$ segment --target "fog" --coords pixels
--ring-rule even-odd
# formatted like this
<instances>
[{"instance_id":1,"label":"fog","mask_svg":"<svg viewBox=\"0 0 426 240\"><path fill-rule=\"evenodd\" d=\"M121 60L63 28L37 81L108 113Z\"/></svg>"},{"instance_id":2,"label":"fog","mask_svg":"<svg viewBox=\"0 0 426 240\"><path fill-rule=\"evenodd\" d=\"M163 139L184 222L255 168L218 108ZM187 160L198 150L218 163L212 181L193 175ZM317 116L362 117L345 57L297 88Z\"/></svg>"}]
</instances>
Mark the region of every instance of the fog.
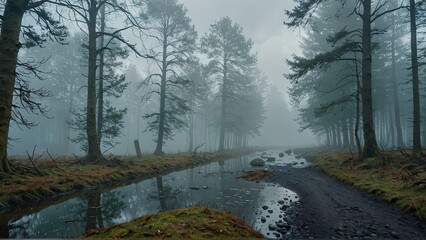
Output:
<instances>
[{"instance_id":1,"label":"fog","mask_svg":"<svg viewBox=\"0 0 426 240\"><path fill-rule=\"evenodd\" d=\"M280 146L284 148L292 148L317 145L317 138L308 130L301 132L297 122L298 114L297 109L292 106L287 91L291 83L283 75L290 72L285 60L293 54L300 54L299 42L300 31L289 30L283 23L285 17L282 10L292 8L292 1L220 0L201 1L195 0L180 1L187 9L187 15L191 20L198 34L197 45L201 44L199 39L209 31L210 25L225 17L229 17L233 23L241 26L244 37L252 40L253 44L250 53L256 56L257 62L255 66L262 76L263 82L256 85L261 95L261 109L257 112L259 123L247 137L247 145L252 146ZM19 52L22 59L47 59L42 65L42 80L30 77L30 87L36 89L43 88L50 93L50 97L36 98L48 110L45 116L20 109L25 118L36 125L29 128L11 123L8 155L24 155L35 147L41 152L47 149L55 155L85 154L77 140L69 141L85 134L85 130L69 125L76 117L75 113L83 113L87 96L87 50L81 46L88 38L73 22L64 20L64 24L68 26L71 34L65 46L48 40L42 48L36 47ZM125 74L127 87L117 98L108 96L109 104L117 109L127 109L127 113L123 114L120 134L112 139L113 145L104 145L100 148L105 154L136 155L133 140L139 139L142 152L151 154L156 148L157 132L148 130L149 122L143 115L158 111L159 103L158 96L146 97L153 87L143 83L147 77L155 71L153 63L128 49L128 57L116 57L120 64L110 68L116 74ZM220 128L217 123L220 117L218 94L220 86L213 83L211 95L207 101L212 105L207 113L200 111L186 112L182 117L184 124L171 130L171 138L164 141L163 151L167 153L186 152L190 149L189 124L189 116L193 114L194 131L192 149L199 146L198 151L215 151L219 148ZM154 40L133 31L122 33L139 51L143 52L156 44ZM199 58L202 64L207 65L211 60L197 48L192 58ZM107 28L120 28L122 24L107 18ZM227 149L237 147L228 142ZM31 18L24 18L28 23L32 22ZM84 117L78 121L85 121Z\"/></svg>"}]
</instances>

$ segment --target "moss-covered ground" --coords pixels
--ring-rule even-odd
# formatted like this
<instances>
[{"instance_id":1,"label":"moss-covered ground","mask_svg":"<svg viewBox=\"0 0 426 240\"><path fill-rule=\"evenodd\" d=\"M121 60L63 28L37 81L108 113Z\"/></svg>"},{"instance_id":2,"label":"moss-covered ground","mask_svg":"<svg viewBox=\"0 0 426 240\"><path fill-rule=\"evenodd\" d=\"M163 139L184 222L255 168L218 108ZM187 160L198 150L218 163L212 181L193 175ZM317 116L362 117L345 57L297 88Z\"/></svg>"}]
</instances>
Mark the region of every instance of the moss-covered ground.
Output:
<instances>
[{"instance_id":1,"label":"moss-covered ground","mask_svg":"<svg viewBox=\"0 0 426 240\"><path fill-rule=\"evenodd\" d=\"M403 210L413 213L420 219L426 219L426 163L422 160L411 160L411 152L403 151L388 151L380 153L378 157L363 160L359 162L357 156L347 152L316 151L304 152L304 156L313 163L313 166L327 174L363 190L377 195L387 201L394 203Z\"/></svg>"},{"instance_id":2,"label":"moss-covered ground","mask_svg":"<svg viewBox=\"0 0 426 240\"><path fill-rule=\"evenodd\" d=\"M42 175L36 174L33 172L8 174L0 173L0 209L4 210L27 205L38 201L42 201L77 192L89 189L108 187L128 181L143 179L147 177L164 174L177 170L214 161L227 159L248 154L256 149L246 149L244 150L194 154L174 154L161 156L145 155L140 158L132 157L111 157L101 162L89 163L85 163L75 158L60 158L56 160L39 159L33 163ZM12 163L17 166L25 166L26 170L32 168L29 160L17 159L11 159Z\"/></svg>"},{"instance_id":3,"label":"moss-covered ground","mask_svg":"<svg viewBox=\"0 0 426 240\"><path fill-rule=\"evenodd\" d=\"M161 238L176 239L204 239L208 238L221 239L263 239L263 235L254 230L240 219L230 213L217 211L206 207L190 207L192 208L180 209L142 217L131 222L102 229L88 231L84 236L86 238L103 238L114 239L119 238L142 239L157 239Z\"/></svg>"}]
</instances>

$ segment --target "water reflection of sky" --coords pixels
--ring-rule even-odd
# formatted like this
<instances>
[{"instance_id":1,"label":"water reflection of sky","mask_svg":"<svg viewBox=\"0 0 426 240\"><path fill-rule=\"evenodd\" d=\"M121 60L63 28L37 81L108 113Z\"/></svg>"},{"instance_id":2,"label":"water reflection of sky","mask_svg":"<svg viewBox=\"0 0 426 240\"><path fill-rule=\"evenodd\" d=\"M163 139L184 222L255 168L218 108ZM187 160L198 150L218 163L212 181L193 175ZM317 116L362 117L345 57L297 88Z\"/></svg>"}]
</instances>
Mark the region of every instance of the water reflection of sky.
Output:
<instances>
[{"instance_id":1,"label":"water reflection of sky","mask_svg":"<svg viewBox=\"0 0 426 240\"><path fill-rule=\"evenodd\" d=\"M280 159L277 151L269 151L265 154L257 153L248 156L209 164L173 173L115 189L107 192L92 192L46 208L41 211L10 220L7 224L9 236L0 236L1 237L22 238L26 237L35 238L55 237L59 238L80 236L86 229L98 227L105 227L120 223L127 222L144 215L173 209L198 205L208 206L217 209L233 212L255 228L261 231L265 235L269 233L268 225L280 220L285 213L281 209L282 205L290 205L290 201L296 201L296 194L282 187L262 182L251 182L237 178L243 171L254 170L248 163L253 159L261 156L265 157L275 157L276 161L272 163L267 163L266 169L271 165L290 165L296 167L306 166L305 160L286 155ZM262 209L262 206L268 206L267 210Z\"/></svg>"}]
</instances>

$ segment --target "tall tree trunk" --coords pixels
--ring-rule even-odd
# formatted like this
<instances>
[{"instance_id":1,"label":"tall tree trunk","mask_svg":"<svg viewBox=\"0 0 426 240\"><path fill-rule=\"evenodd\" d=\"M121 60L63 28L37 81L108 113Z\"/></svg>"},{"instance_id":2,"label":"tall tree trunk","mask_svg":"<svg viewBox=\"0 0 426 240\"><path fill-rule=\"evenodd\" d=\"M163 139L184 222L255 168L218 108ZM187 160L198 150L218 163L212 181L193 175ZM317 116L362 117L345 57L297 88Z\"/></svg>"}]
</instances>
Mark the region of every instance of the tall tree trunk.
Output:
<instances>
[{"instance_id":1,"label":"tall tree trunk","mask_svg":"<svg viewBox=\"0 0 426 240\"><path fill-rule=\"evenodd\" d=\"M413 104L413 157L417 158L419 154L421 154L422 148L421 150L420 129L420 107L419 84L418 64L417 53L417 36L416 15L416 11L415 0L410 0L410 19L411 41L411 52L412 74Z\"/></svg>"},{"instance_id":2,"label":"tall tree trunk","mask_svg":"<svg viewBox=\"0 0 426 240\"><path fill-rule=\"evenodd\" d=\"M225 58L224 59L224 64L223 62L224 67L223 74L222 93L222 100L221 111L220 130L219 149L217 150L222 151L224 150L225 133L226 117L227 108L226 110L227 104L227 62Z\"/></svg>"},{"instance_id":3,"label":"tall tree trunk","mask_svg":"<svg viewBox=\"0 0 426 240\"><path fill-rule=\"evenodd\" d=\"M96 96L96 83L97 51L96 41L97 35L96 25L97 15L97 0L91 0L90 2L91 6L90 7L88 27L89 41L89 53L88 76L87 99L87 127L88 149L87 157L89 161L93 161L99 159L102 155L99 146L98 140L96 112L96 105L97 101Z\"/></svg>"},{"instance_id":4,"label":"tall tree trunk","mask_svg":"<svg viewBox=\"0 0 426 240\"><path fill-rule=\"evenodd\" d=\"M337 147L339 148L343 148L341 128L338 123L338 121L335 125L336 134L337 140Z\"/></svg>"},{"instance_id":5,"label":"tall tree trunk","mask_svg":"<svg viewBox=\"0 0 426 240\"><path fill-rule=\"evenodd\" d=\"M102 138L102 134L104 119L104 69L105 65L104 58L104 51L102 50L99 54L99 67L98 90L98 98L97 125L97 129L98 139L99 149L101 149ZM101 13L100 22L101 26L100 29L101 33L105 32L105 4L103 4L101 8ZM105 38L103 34L100 38L99 45L98 49L102 49L104 46L104 42Z\"/></svg>"},{"instance_id":6,"label":"tall tree trunk","mask_svg":"<svg viewBox=\"0 0 426 240\"><path fill-rule=\"evenodd\" d=\"M326 134L327 146L330 147L331 147L330 131L329 129L331 128L327 128L326 130Z\"/></svg>"},{"instance_id":7,"label":"tall tree trunk","mask_svg":"<svg viewBox=\"0 0 426 240\"><path fill-rule=\"evenodd\" d=\"M348 131L347 120L345 119L341 122L341 126L343 138L343 147L344 149L348 149L350 147Z\"/></svg>"},{"instance_id":8,"label":"tall tree trunk","mask_svg":"<svg viewBox=\"0 0 426 240\"><path fill-rule=\"evenodd\" d=\"M378 147L376 139L374 127L372 99L372 63L371 34L371 0L363 0L363 7L364 9L362 18L363 20L362 57L362 91L361 89L362 97L362 113L363 123L364 141L363 158L368 158L377 155Z\"/></svg>"},{"instance_id":9,"label":"tall tree trunk","mask_svg":"<svg viewBox=\"0 0 426 240\"><path fill-rule=\"evenodd\" d=\"M360 159L362 155L362 149L359 135L360 109L361 86L361 85L359 77L359 72L358 67L357 56L355 53L355 59L354 64L355 62L356 77L357 83L356 102L356 117L354 133L357 148L358 152L358 159Z\"/></svg>"},{"instance_id":10,"label":"tall tree trunk","mask_svg":"<svg viewBox=\"0 0 426 240\"><path fill-rule=\"evenodd\" d=\"M19 38L23 16L28 6L28 0L7 0L2 17L2 25L0 39L0 157L2 161L1 170L5 172L10 172L10 169L7 158L7 152L9 131L12 109L13 96L16 74L16 70L18 54L20 47Z\"/></svg>"},{"instance_id":11,"label":"tall tree trunk","mask_svg":"<svg viewBox=\"0 0 426 240\"><path fill-rule=\"evenodd\" d=\"M336 128L334 124L333 123L331 127L332 131L333 144L333 148L337 148L338 147L338 143L337 138Z\"/></svg>"},{"instance_id":12,"label":"tall tree trunk","mask_svg":"<svg viewBox=\"0 0 426 240\"><path fill-rule=\"evenodd\" d=\"M395 104L394 103L395 121L396 131L397 147L402 148L404 147L404 142L402 136L401 120L401 116L399 106L399 102L398 85L396 77L396 57L395 50L396 52L395 43L395 18L396 17L392 18L392 40L391 44L392 52L392 79L393 97Z\"/></svg>"},{"instance_id":13,"label":"tall tree trunk","mask_svg":"<svg viewBox=\"0 0 426 240\"><path fill-rule=\"evenodd\" d=\"M162 68L161 82L160 93L160 105L159 126L158 135L156 148L154 152L154 155L161 155L163 154L163 150L162 150L164 139L165 115L166 95L167 73L167 40L168 42L167 37L166 29L163 34L164 39L163 44Z\"/></svg>"}]
</instances>

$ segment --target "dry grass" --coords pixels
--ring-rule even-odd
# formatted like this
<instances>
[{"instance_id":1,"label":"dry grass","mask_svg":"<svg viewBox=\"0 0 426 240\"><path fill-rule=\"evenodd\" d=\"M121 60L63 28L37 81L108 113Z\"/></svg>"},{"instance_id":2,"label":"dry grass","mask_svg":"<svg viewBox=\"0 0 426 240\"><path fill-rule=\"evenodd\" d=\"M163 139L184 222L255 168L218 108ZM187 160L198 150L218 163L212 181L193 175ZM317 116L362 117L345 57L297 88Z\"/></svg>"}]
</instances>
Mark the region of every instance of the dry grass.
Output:
<instances>
[{"instance_id":1,"label":"dry grass","mask_svg":"<svg viewBox=\"0 0 426 240\"><path fill-rule=\"evenodd\" d=\"M120 157L97 163L82 163L74 158L62 158L56 161L39 159L36 163L38 169L45 174L42 176L28 173L24 174L0 175L0 208L10 208L27 205L33 202L54 198L58 196L83 190L96 187L97 188L109 186L123 182L147 177L155 175L162 174L196 165L202 164L214 161L232 158L238 156L248 154L254 150L248 150L231 151L197 154L199 155L187 154L176 154L160 156L146 155L141 158L132 157L128 158ZM27 160L13 159L14 164L29 164Z\"/></svg>"},{"instance_id":2,"label":"dry grass","mask_svg":"<svg viewBox=\"0 0 426 240\"><path fill-rule=\"evenodd\" d=\"M176 239L186 238L193 239L204 239L208 238L221 239L264 239L261 233L255 231L240 219L229 213L213 210L206 207L190 207L192 208L181 209L145 216L128 223L122 224L99 230L91 230L84 235L85 238L105 238L112 239L121 238L144 239L157 239L161 238Z\"/></svg>"},{"instance_id":3,"label":"dry grass","mask_svg":"<svg viewBox=\"0 0 426 240\"><path fill-rule=\"evenodd\" d=\"M420 219L426 219L426 166L425 162L415 161L410 158L410 153L406 153L402 151L389 151L381 153L380 157L367 159L360 162L356 161L357 157L347 152L329 152L313 152L305 153L304 156L313 162L313 166L321 170L327 174L335 177L340 180L350 184L356 187L375 194L388 201L394 203L403 210L413 213Z\"/></svg>"}]
</instances>

